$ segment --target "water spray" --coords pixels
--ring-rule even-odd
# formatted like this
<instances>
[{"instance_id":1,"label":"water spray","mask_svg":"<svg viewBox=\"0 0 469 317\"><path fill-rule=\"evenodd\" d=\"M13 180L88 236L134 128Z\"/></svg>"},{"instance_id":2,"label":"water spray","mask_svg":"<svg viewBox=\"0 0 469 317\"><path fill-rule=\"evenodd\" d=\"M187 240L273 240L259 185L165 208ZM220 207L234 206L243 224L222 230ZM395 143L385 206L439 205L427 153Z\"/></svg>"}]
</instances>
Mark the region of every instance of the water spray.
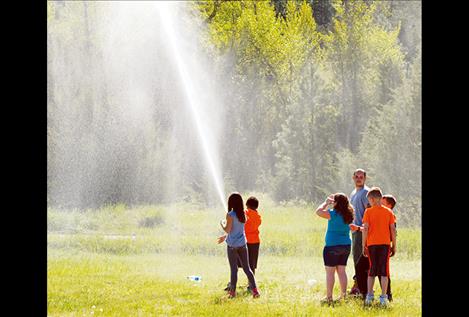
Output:
<instances>
[{"instance_id":1,"label":"water spray","mask_svg":"<svg viewBox=\"0 0 469 317\"><path fill-rule=\"evenodd\" d=\"M177 65L178 73L182 81L188 105L190 106L193 120L194 119L199 137L201 139L202 147L208 167L214 182L220 200L226 212L227 208L227 205L224 194L220 174L216 167L212 156L213 152L205 136L208 136L200 117L198 99L195 93L193 82L187 71L187 67L180 53L181 49L175 41L177 35L173 23L172 14L170 5L176 5L167 1L159 1L155 3L163 26L164 31L167 35L170 47Z\"/></svg>"}]
</instances>

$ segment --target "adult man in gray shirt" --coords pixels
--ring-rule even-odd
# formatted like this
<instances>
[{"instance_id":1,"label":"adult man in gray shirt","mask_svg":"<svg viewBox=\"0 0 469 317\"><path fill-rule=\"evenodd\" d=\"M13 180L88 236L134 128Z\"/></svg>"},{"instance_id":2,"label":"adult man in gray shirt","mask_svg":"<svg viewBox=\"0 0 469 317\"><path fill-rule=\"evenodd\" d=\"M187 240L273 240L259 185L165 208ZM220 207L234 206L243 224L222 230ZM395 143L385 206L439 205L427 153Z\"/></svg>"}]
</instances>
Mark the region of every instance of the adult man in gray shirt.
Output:
<instances>
[{"instance_id":1,"label":"adult man in gray shirt","mask_svg":"<svg viewBox=\"0 0 469 317\"><path fill-rule=\"evenodd\" d=\"M355 188L352 192L350 196L350 201L354 209L355 216L353 223L358 226L362 226L362 220L364 215L365 209L369 207L369 203L367 198L367 194L370 189L365 185L366 179L366 172L362 169L357 169L353 174L352 178L355 184ZM361 230L352 232L352 250L354 265L355 268L357 264L362 253L362 234ZM352 288L351 293L356 293L357 291L356 281L355 284Z\"/></svg>"}]
</instances>

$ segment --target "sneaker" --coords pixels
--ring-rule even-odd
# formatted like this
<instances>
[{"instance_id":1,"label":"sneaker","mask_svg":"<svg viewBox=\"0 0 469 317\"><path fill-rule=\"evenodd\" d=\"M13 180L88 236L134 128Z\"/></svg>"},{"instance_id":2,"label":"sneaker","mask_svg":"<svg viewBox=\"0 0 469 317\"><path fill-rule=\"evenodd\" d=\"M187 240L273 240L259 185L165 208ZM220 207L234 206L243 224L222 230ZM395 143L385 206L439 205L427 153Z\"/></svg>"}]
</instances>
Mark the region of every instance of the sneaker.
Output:
<instances>
[{"instance_id":1,"label":"sneaker","mask_svg":"<svg viewBox=\"0 0 469 317\"><path fill-rule=\"evenodd\" d=\"M253 288L251 291L253 295L253 298L257 298L260 297L260 293L258 292L257 288Z\"/></svg>"},{"instance_id":2,"label":"sneaker","mask_svg":"<svg viewBox=\"0 0 469 317\"><path fill-rule=\"evenodd\" d=\"M386 295L380 295L379 301L380 299L380 305L386 307L387 307L389 303L388 298L388 296Z\"/></svg>"},{"instance_id":3,"label":"sneaker","mask_svg":"<svg viewBox=\"0 0 469 317\"><path fill-rule=\"evenodd\" d=\"M229 290L228 293L228 298L230 298L230 299L235 297L236 296L236 292L233 290Z\"/></svg>"},{"instance_id":4,"label":"sneaker","mask_svg":"<svg viewBox=\"0 0 469 317\"><path fill-rule=\"evenodd\" d=\"M231 289L231 285L229 281L227 285L227 287L223 290L225 291L229 291Z\"/></svg>"},{"instance_id":5,"label":"sneaker","mask_svg":"<svg viewBox=\"0 0 469 317\"><path fill-rule=\"evenodd\" d=\"M374 296L371 294L367 294L365 300L365 305L367 306L371 305L374 300Z\"/></svg>"}]
</instances>

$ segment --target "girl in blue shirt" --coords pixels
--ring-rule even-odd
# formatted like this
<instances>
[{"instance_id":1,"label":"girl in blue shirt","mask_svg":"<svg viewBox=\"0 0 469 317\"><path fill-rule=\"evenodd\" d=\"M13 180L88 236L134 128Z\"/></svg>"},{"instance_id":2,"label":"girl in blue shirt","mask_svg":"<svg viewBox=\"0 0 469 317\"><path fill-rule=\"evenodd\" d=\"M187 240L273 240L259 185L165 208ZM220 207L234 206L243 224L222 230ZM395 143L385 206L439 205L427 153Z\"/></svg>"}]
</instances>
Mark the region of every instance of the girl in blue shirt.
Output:
<instances>
[{"instance_id":1,"label":"girl in blue shirt","mask_svg":"<svg viewBox=\"0 0 469 317\"><path fill-rule=\"evenodd\" d=\"M249 285L254 298L260 297L259 292L258 292L254 275L249 265L247 243L244 226L246 221L243 200L239 193L232 193L228 199L228 212L226 216L226 225L221 223L223 230L227 233L226 240L221 237L218 239L220 244L224 239L227 244L227 253L230 266L231 275L230 282L230 287L228 291L228 297L231 298L235 297L236 293L237 276L238 268L238 258L240 259L243 269L249 281Z\"/></svg>"},{"instance_id":2,"label":"girl in blue shirt","mask_svg":"<svg viewBox=\"0 0 469 317\"><path fill-rule=\"evenodd\" d=\"M328 303L332 303L332 295L335 278L335 271L337 271L341 290L341 298L345 298L346 294L347 284L346 266L348 257L349 257L351 248L350 229L350 225L353 221L354 217L354 211L346 195L342 193L330 194L325 201L317 208L316 212L318 216L328 219L328 225L325 237L325 246L323 252L323 256L326 273L327 297L321 302ZM329 210L328 206L333 206Z\"/></svg>"}]
</instances>

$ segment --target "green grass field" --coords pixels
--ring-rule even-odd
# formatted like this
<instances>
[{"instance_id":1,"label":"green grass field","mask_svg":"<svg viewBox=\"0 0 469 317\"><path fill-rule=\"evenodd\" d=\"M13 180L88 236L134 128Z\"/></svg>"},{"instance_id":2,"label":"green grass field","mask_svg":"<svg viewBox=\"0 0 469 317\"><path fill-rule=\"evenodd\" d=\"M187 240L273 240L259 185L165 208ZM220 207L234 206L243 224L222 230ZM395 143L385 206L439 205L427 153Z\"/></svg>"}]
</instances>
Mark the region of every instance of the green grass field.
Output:
<instances>
[{"instance_id":1,"label":"green grass field","mask_svg":"<svg viewBox=\"0 0 469 317\"><path fill-rule=\"evenodd\" d=\"M352 299L331 307L320 305L319 301L325 294L325 275L322 258L326 220L317 217L310 206L279 206L261 196L263 223L261 227L261 248L256 278L262 295L258 300L243 291L248 282L243 272L239 271L237 299L227 299L223 289L229 279L229 268L226 256L226 244L217 245L216 238L221 232L217 221L225 216L223 211L200 208L194 205L148 206L128 208L122 205L106 207L98 210L72 211L48 210L48 316L342 316L421 316L421 229L398 228L398 251L390 263L394 300L388 309L378 307L364 308L361 301ZM349 258L347 270L350 284L353 274L352 259ZM187 279L189 275L202 275L202 282L193 282ZM336 277L335 296L339 294L338 281ZM377 281L375 291L380 290Z\"/></svg>"}]
</instances>

